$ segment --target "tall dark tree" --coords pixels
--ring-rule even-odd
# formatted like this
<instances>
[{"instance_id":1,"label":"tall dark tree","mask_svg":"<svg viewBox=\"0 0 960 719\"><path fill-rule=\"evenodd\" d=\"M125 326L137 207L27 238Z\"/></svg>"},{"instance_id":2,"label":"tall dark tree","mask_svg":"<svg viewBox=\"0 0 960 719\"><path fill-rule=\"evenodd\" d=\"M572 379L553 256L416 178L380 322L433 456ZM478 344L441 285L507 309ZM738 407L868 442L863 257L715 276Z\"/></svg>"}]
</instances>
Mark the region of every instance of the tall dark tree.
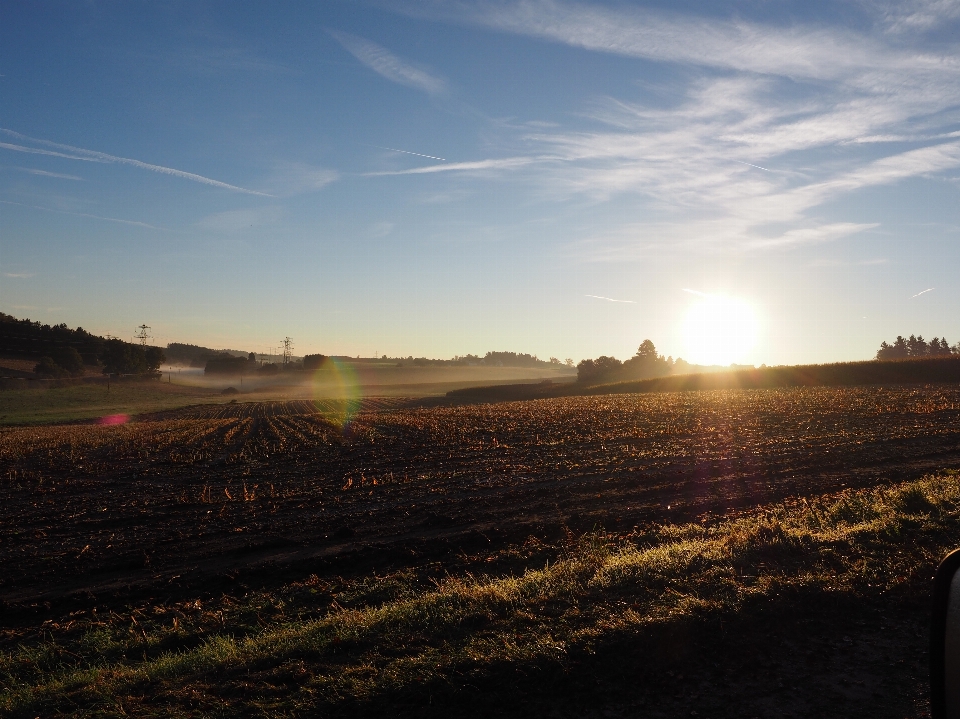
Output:
<instances>
[{"instance_id":1,"label":"tall dark tree","mask_svg":"<svg viewBox=\"0 0 960 719\"><path fill-rule=\"evenodd\" d=\"M83 359L78 351L73 346L62 346L55 349L52 353L52 358L56 364L66 372L72 375L83 375Z\"/></svg>"},{"instance_id":2,"label":"tall dark tree","mask_svg":"<svg viewBox=\"0 0 960 719\"><path fill-rule=\"evenodd\" d=\"M101 357L104 374L141 374L148 371L148 367L145 349L141 346L124 342L118 339L110 339L105 341Z\"/></svg>"},{"instance_id":3,"label":"tall dark tree","mask_svg":"<svg viewBox=\"0 0 960 719\"><path fill-rule=\"evenodd\" d=\"M887 342L883 341L876 355L876 359L883 361L899 360L905 359L909 356L908 341L901 336L898 336L893 345L888 344Z\"/></svg>"},{"instance_id":4,"label":"tall dark tree","mask_svg":"<svg viewBox=\"0 0 960 719\"><path fill-rule=\"evenodd\" d=\"M577 365L578 373L577 380L580 382L599 382L610 378L611 375L622 367L623 363L614 357L602 356L595 360L587 359L582 361Z\"/></svg>"},{"instance_id":5,"label":"tall dark tree","mask_svg":"<svg viewBox=\"0 0 960 719\"><path fill-rule=\"evenodd\" d=\"M634 357L624 363L624 372L625 378L634 379L643 379L662 376L670 373L673 362L658 354L654 343L646 338L641 344Z\"/></svg>"},{"instance_id":6,"label":"tall dark tree","mask_svg":"<svg viewBox=\"0 0 960 719\"><path fill-rule=\"evenodd\" d=\"M916 336L911 335L907 341L909 357L922 357L927 355L929 348L928 344L921 335Z\"/></svg>"},{"instance_id":7,"label":"tall dark tree","mask_svg":"<svg viewBox=\"0 0 960 719\"><path fill-rule=\"evenodd\" d=\"M34 373L39 377L47 379L58 378L65 376L68 373L61 367L50 357L44 357L34 366Z\"/></svg>"},{"instance_id":8,"label":"tall dark tree","mask_svg":"<svg viewBox=\"0 0 960 719\"><path fill-rule=\"evenodd\" d=\"M166 358L163 348L150 346L144 350L144 358L148 373L149 372L158 372L161 365L166 359Z\"/></svg>"},{"instance_id":9,"label":"tall dark tree","mask_svg":"<svg viewBox=\"0 0 960 719\"><path fill-rule=\"evenodd\" d=\"M945 338L940 338L934 337L930 342L928 352L932 356L944 356L952 354L952 352L949 344Z\"/></svg>"},{"instance_id":10,"label":"tall dark tree","mask_svg":"<svg viewBox=\"0 0 960 719\"><path fill-rule=\"evenodd\" d=\"M902 359L909 356L909 350L907 340L901 336L898 336L895 341L893 347L894 350L892 359Z\"/></svg>"},{"instance_id":11,"label":"tall dark tree","mask_svg":"<svg viewBox=\"0 0 960 719\"><path fill-rule=\"evenodd\" d=\"M649 339L645 339L641 344L637 351L635 356L641 358L649 360L654 360L658 359L657 351L653 342Z\"/></svg>"}]
</instances>

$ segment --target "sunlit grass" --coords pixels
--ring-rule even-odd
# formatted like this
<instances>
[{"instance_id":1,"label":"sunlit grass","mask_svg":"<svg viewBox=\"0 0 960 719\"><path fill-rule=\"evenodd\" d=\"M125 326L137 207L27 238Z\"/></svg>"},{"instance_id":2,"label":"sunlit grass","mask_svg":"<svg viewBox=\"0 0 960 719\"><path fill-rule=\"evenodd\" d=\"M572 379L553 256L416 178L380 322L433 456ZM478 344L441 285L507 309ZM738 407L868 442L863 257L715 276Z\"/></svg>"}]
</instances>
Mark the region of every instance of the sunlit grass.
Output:
<instances>
[{"instance_id":1,"label":"sunlit grass","mask_svg":"<svg viewBox=\"0 0 960 719\"><path fill-rule=\"evenodd\" d=\"M56 388L11 390L0 391L0 425L43 424L92 419L114 414L132 415L178 408L206 401L224 401L218 394L210 390L158 381L114 382L109 384L89 383Z\"/></svg>"},{"instance_id":2,"label":"sunlit grass","mask_svg":"<svg viewBox=\"0 0 960 719\"><path fill-rule=\"evenodd\" d=\"M134 609L124 614L90 615L46 628L41 637L24 637L19 646L0 655L0 714L29 717L67 711L75 715L121 716L126 712L191 715L196 706L228 700L253 712L277 706L305 710L438 679L462 668L557 659L611 635L642 633L645 627L679 617L737 611L747 603L800 591L876 594L927 577L941 554L955 542L960 524L960 475L947 472L883 489L851 491L830 498L768 507L738 518L713 523L666 525L624 540L596 531L557 549L553 560L509 576L450 576L433 582L408 572L349 581L325 582L313 577L272 594L252 593L244 598Z\"/></svg>"}]
</instances>

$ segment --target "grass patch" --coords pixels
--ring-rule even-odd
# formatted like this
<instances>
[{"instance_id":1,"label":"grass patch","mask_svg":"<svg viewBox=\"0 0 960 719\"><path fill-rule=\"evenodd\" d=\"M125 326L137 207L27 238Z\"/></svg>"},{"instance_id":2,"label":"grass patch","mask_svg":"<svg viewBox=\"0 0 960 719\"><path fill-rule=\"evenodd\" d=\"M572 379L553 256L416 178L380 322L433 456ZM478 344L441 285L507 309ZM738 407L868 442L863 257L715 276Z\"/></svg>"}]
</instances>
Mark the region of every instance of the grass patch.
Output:
<instances>
[{"instance_id":1,"label":"grass patch","mask_svg":"<svg viewBox=\"0 0 960 719\"><path fill-rule=\"evenodd\" d=\"M80 384L65 387L0 391L0 425L49 424L99 418L106 415L123 414L133 415L177 408L206 401L222 401L218 394L210 390L156 381L134 382L111 382L110 387L100 384Z\"/></svg>"},{"instance_id":2,"label":"grass patch","mask_svg":"<svg viewBox=\"0 0 960 719\"><path fill-rule=\"evenodd\" d=\"M107 616L86 615L46 626L41 636L24 637L0 656L0 714L26 718L68 712L75 716L196 716L213 712L252 715L290 715L320 711L425 684L442 683L465 672L497 666L559 661L614 636L641 636L652 627L684 618L726 614L783 596L823 595L870 596L927 581L936 562L956 541L960 520L960 474L947 472L883 489L848 491L834 497L774 506L738 518L710 524L662 525L640 535L616 538L596 531L558 548L553 560L511 576L453 576L431 580L411 571L350 581L309 578L277 592L140 609Z\"/></svg>"}]
</instances>

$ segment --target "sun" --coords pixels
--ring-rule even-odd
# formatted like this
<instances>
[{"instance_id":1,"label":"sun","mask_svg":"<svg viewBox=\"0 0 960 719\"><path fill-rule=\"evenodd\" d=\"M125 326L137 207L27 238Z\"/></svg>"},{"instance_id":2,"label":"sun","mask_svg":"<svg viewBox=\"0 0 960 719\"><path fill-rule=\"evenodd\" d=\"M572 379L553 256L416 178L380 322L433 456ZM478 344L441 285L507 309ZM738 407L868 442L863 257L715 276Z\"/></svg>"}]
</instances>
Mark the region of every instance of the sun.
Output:
<instances>
[{"instance_id":1,"label":"sun","mask_svg":"<svg viewBox=\"0 0 960 719\"><path fill-rule=\"evenodd\" d=\"M728 365L732 363L743 363L747 361L757 341L758 331L758 320L754 308L744 300L718 295L701 295L701 299L688 310L683 325L683 338L687 355L685 359L693 364L714 365Z\"/></svg>"}]
</instances>

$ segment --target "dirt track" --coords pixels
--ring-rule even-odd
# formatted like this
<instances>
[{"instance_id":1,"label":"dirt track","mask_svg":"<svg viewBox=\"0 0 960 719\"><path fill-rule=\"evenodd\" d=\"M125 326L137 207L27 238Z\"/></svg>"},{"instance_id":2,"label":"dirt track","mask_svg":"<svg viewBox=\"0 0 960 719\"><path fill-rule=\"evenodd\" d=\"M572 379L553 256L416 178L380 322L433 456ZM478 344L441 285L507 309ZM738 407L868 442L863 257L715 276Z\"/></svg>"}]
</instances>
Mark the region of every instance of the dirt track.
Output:
<instances>
[{"instance_id":1,"label":"dirt track","mask_svg":"<svg viewBox=\"0 0 960 719\"><path fill-rule=\"evenodd\" d=\"M270 584L288 571L303 575L318 568L350 574L442 559L447 568L533 536L548 540L597 526L625 535L655 521L685 521L783 500L911 477L940 467L960 467L960 391L955 387L880 389L868 387L587 397L432 409L393 409L397 401L363 407L346 422L336 406L321 414L307 403L231 404L155 416L120 426L68 426L0 430L0 598L10 610L145 593L177 593L232 584Z\"/></svg>"}]
</instances>

